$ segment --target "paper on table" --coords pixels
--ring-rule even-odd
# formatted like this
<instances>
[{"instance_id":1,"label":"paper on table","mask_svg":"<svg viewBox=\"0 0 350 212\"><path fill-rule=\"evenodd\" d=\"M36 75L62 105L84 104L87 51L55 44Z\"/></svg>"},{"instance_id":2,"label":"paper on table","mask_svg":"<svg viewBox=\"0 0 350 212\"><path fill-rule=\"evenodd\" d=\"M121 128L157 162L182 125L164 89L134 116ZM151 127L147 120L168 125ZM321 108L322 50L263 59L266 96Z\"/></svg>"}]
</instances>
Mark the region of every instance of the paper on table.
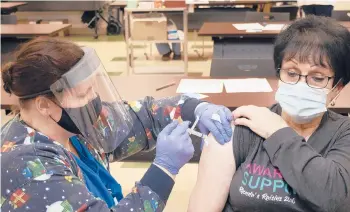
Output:
<instances>
[{"instance_id":1,"label":"paper on table","mask_svg":"<svg viewBox=\"0 0 350 212\"><path fill-rule=\"evenodd\" d=\"M273 91L270 85L266 79L264 78L249 78L247 79L233 79L225 80L224 82L225 88L227 93L231 93L250 92L271 92Z\"/></svg>"},{"instance_id":2,"label":"paper on table","mask_svg":"<svg viewBox=\"0 0 350 212\"><path fill-rule=\"evenodd\" d=\"M257 23L246 23L244 24L232 24L233 26L234 27L239 30L262 30L264 28L261 24Z\"/></svg>"},{"instance_id":3,"label":"paper on table","mask_svg":"<svg viewBox=\"0 0 350 212\"><path fill-rule=\"evenodd\" d=\"M245 31L248 33L252 33L261 32L263 31L260 29L254 30L250 29Z\"/></svg>"},{"instance_id":4,"label":"paper on table","mask_svg":"<svg viewBox=\"0 0 350 212\"><path fill-rule=\"evenodd\" d=\"M278 31L283 29L285 26L285 24L268 24L262 29L265 30Z\"/></svg>"},{"instance_id":5,"label":"paper on table","mask_svg":"<svg viewBox=\"0 0 350 212\"><path fill-rule=\"evenodd\" d=\"M186 4L208 4L209 2L209 0L185 0Z\"/></svg>"},{"instance_id":6,"label":"paper on table","mask_svg":"<svg viewBox=\"0 0 350 212\"><path fill-rule=\"evenodd\" d=\"M185 95L191 98L202 99L206 98L209 96L197 93L186 93L183 95Z\"/></svg>"},{"instance_id":7,"label":"paper on table","mask_svg":"<svg viewBox=\"0 0 350 212\"><path fill-rule=\"evenodd\" d=\"M179 93L222 93L223 87L223 82L222 80L210 79L182 79L180 82L176 92Z\"/></svg>"}]
</instances>

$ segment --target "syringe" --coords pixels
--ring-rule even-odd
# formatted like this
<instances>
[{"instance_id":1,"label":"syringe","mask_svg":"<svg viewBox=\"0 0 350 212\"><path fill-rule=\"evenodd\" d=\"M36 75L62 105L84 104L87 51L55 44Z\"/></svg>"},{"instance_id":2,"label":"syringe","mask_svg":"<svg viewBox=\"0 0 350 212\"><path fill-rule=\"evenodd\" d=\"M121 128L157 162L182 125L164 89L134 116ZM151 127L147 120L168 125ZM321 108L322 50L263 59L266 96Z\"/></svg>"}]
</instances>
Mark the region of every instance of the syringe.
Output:
<instances>
[{"instance_id":1,"label":"syringe","mask_svg":"<svg viewBox=\"0 0 350 212\"><path fill-rule=\"evenodd\" d=\"M199 118L200 117L196 116L196 119L194 123L191 128L187 129L187 131L188 133L196 136L203 139L205 145L208 146L207 136L208 138L208 136L194 130L194 129L196 126L199 120Z\"/></svg>"}]
</instances>

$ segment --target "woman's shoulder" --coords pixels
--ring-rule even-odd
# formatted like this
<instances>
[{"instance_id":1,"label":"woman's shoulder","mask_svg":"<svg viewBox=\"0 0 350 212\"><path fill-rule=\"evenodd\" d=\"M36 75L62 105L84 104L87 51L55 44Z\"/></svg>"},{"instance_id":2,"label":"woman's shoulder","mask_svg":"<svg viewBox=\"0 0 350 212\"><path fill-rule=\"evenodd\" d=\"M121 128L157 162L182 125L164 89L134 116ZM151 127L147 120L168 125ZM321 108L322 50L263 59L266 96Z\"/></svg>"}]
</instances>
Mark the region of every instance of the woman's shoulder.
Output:
<instances>
[{"instance_id":1,"label":"woman's shoulder","mask_svg":"<svg viewBox=\"0 0 350 212\"><path fill-rule=\"evenodd\" d=\"M8 143L4 143L1 148L2 185L1 192L3 194L12 194L16 189L24 186L45 183L50 180L51 176L56 175L64 176L68 173L76 173L77 166L74 160L64 148L54 144L37 143L27 144L19 144L10 147Z\"/></svg>"},{"instance_id":2,"label":"woman's shoulder","mask_svg":"<svg viewBox=\"0 0 350 212\"><path fill-rule=\"evenodd\" d=\"M51 139L47 136L38 131L35 130L24 123L17 117L15 117L2 127L1 132L1 155L2 161L0 162L6 166L9 163L5 163L6 160L10 161L18 161L18 164L25 163L32 158L40 157L55 158L69 158L70 153L58 142Z\"/></svg>"},{"instance_id":3,"label":"woman's shoulder","mask_svg":"<svg viewBox=\"0 0 350 212\"><path fill-rule=\"evenodd\" d=\"M30 168L32 164L34 167L39 168L52 167L49 169L54 169L55 166L59 165L63 165L69 169L76 168L77 165L71 153L62 146L55 143L45 143L39 141L28 144L18 143L10 141L2 142L1 147L1 154L0 152L2 170L6 170L7 173L12 172L10 175L17 176L22 176L25 178L32 178L36 176Z\"/></svg>"},{"instance_id":4,"label":"woman's shoulder","mask_svg":"<svg viewBox=\"0 0 350 212\"><path fill-rule=\"evenodd\" d=\"M350 131L350 117L342 115L333 111L328 111L327 114L326 118L323 119L323 120L329 128L330 126L337 128L339 131L348 132Z\"/></svg>"},{"instance_id":5,"label":"woman's shoulder","mask_svg":"<svg viewBox=\"0 0 350 212\"><path fill-rule=\"evenodd\" d=\"M340 121L348 123L350 123L350 117L348 116L343 115L338 113L331 110L328 111L328 116L331 120L336 121Z\"/></svg>"},{"instance_id":6,"label":"woman's shoulder","mask_svg":"<svg viewBox=\"0 0 350 212\"><path fill-rule=\"evenodd\" d=\"M62 164L68 167L70 167L75 164L74 160L70 153L62 147L58 145L54 144L39 143L25 144L19 144L13 145L7 142L4 142L1 147L1 154L0 152L2 170L6 170L5 172L11 175L16 176L22 176L29 179L36 176L31 167L39 168L43 168L51 166L58 165Z\"/></svg>"},{"instance_id":7,"label":"woman's shoulder","mask_svg":"<svg viewBox=\"0 0 350 212\"><path fill-rule=\"evenodd\" d=\"M23 124L18 122L18 120L12 120L1 129L1 151L0 155L1 159L2 175L2 186L1 190L2 194L11 194L18 188L36 181L43 181L45 182L50 179L53 174L64 176L66 171L67 172L77 173L78 168L71 154L62 146L58 143L51 140L46 136L35 131Z\"/></svg>"},{"instance_id":8,"label":"woman's shoulder","mask_svg":"<svg viewBox=\"0 0 350 212\"><path fill-rule=\"evenodd\" d=\"M7 143L11 146L25 144L23 145L27 145L35 143L42 143L60 145L58 142L56 142L47 136L40 132L32 128L22 121L20 120L19 116L15 116L15 117L5 124L1 129L1 145L3 145Z\"/></svg>"}]
</instances>

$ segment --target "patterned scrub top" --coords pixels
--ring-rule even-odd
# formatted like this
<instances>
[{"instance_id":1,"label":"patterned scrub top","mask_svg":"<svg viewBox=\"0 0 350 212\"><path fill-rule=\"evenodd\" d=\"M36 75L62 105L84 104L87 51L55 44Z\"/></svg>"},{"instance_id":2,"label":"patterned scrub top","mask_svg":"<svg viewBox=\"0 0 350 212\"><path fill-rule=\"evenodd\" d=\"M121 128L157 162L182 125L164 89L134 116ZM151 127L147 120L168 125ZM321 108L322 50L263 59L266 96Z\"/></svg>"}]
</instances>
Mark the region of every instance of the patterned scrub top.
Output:
<instances>
[{"instance_id":1,"label":"patterned scrub top","mask_svg":"<svg viewBox=\"0 0 350 212\"><path fill-rule=\"evenodd\" d=\"M25 124L18 115L1 128L1 176L1 212L26 211L39 212L44 211L51 212L96 211L100 212L115 211L143 211L147 212L162 211L173 186L173 181L164 178L163 187L155 184L156 176L167 175L152 165L141 181L136 183L132 191L113 208L109 208L103 200L94 197L87 189L82 173L71 153L60 144ZM117 161L142 151L149 151L155 148L157 136L163 128L173 120L186 120L193 121L195 108L200 102L196 99L183 95L175 97L155 100L151 96L139 101L129 102L129 110L133 117L133 129L127 138L120 144L116 150L108 154L101 154L79 135L80 142L87 146L92 155L109 171L109 162Z\"/></svg>"}]
</instances>

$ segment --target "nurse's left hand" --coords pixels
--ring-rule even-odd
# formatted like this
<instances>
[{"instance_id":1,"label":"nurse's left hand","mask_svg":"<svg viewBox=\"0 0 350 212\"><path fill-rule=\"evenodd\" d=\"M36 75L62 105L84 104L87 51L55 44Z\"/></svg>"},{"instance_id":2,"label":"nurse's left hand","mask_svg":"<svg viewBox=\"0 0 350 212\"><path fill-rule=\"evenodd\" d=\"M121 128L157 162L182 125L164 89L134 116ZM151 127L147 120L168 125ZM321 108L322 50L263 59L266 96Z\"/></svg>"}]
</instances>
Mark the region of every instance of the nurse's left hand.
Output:
<instances>
[{"instance_id":1,"label":"nurse's left hand","mask_svg":"<svg viewBox=\"0 0 350 212\"><path fill-rule=\"evenodd\" d=\"M233 111L234 125L241 125L245 126L249 128L257 134L262 137L266 139L274 133L279 130L283 128L288 127L287 123L282 119L282 117L275 113L271 112L268 108L264 107L259 107L251 105L247 106L242 106Z\"/></svg>"},{"instance_id":2,"label":"nurse's left hand","mask_svg":"<svg viewBox=\"0 0 350 212\"><path fill-rule=\"evenodd\" d=\"M230 141L232 136L232 127L231 129L232 114L230 110L226 107L208 103L202 103L198 105L195 111L195 116L199 116L198 128L203 134L207 135L211 132L220 144L224 144Z\"/></svg>"}]
</instances>

